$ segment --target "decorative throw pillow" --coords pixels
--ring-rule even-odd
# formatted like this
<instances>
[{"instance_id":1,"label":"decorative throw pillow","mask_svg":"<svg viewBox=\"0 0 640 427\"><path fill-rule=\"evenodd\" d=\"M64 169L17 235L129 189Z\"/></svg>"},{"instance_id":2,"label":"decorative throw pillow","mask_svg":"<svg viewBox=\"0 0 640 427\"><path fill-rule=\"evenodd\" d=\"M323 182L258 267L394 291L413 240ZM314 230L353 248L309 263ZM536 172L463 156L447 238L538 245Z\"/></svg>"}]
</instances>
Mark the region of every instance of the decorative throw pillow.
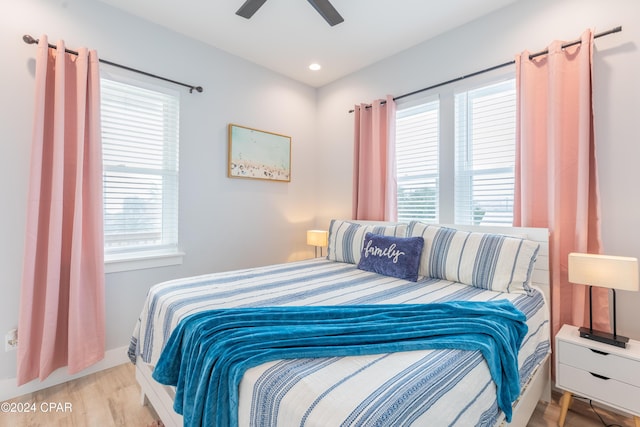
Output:
<instances>
[{"instance_id":1,"label":"decorative throw pillow","mask_svg":"<svg viewBox=\"0 0 640 427\"><path fill-rule=\"evenodd\" d=\"M385 225L378 225L357 223L348 221L334 219L330 222L328 244L327 259L342 262L357 264L360 259L365 234L368 232L389 236L406 237L407 224Z\"/></svg>"},{"instance_id":2,"label":"decorative throw pillow","mask_svg":"<svg viewBox=\"0 0 640 427\"><path fill-rule=\"evenodd\" d=\"M412 281L417 281L419 264L424 242L423 237L394 237L379 235L370 232L366 232L361 255L357 268L388 276L395 277Z\"/></svg>"},{"instance_id":3,"label":"decorative throw pillow","mask_svg":"<svg viewBox=\"0 0 640 427\"><path fill-rule=\"evenodd\" d=\"M417 222L411 222L408 229L408 236L422 236L425 240L421 258L420 275L453 281L485 289L503 292L518 293L528 292L533 268L538 254L539 243L525 239L497 234L461 231L451 228L435 226Z\"/></svg>"}]
</instances>

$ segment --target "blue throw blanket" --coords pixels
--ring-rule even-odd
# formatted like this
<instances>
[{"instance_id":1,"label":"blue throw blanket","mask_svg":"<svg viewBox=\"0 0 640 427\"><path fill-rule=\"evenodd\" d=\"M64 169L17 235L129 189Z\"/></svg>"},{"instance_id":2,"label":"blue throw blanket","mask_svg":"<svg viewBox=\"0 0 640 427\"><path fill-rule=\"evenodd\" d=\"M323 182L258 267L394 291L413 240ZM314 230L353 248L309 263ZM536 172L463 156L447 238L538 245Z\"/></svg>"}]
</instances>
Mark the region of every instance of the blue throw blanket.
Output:
<instances>
[{"instance_id":1,"label":"blue throw blanket","mask_svg":"<svg viewBox=\"0 0 640 427\"><path fill-rule=\"evenodd\" d=\"M153 372L153 378L163 384L176 386L174 409L184 417L184 426L238 426L238 390L241 379L246 370L266 362L281 359L364 355L427 349L455 349L480 351L486 360L497 389L497 403L510 422L513 402L520 393L517 354L527 330L525 315L506 300L488 302L451 302L447 303L394 305L275 307L222 309L203 312L184 318L172 333Z\"/></svg>"}]
</instances>

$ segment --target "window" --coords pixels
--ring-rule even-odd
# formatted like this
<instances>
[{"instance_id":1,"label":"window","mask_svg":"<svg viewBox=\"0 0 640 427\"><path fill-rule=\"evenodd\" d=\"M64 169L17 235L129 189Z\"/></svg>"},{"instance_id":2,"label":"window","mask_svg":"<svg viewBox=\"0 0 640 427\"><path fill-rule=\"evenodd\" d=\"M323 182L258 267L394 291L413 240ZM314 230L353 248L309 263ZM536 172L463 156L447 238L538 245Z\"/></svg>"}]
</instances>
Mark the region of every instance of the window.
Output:
<instances>
[{"instance_id":1,"label":"window","mask_svg":"<svg viewBox=\"0 0 640 427\"><path fill-rule=\"evenodd\" d=\"M484 84L458 89L444 87L429 99L405 105L398 105L396 119L396 144L398 221L420 220L425 222L485 225L511 225L513 217L515 147L515 81L512 77L507 80L503 77Z\"/></svg>"},{"instance_id":2,"label":"window","mask_svg":"<svg viewBox=\"0 0 640 427\"><path fill-rule=\"evenodd\" d=\"M427 222L438 222L438 178L439 105L438 101L432 101L417 106L397 111L396 126L397 192L398 221L421 220Z\"/></svg>"},{"instance_id":3,"label":"window","mask_svg":"<svg viewBox=\"0 0 640 427\"><path fill-rule=\"evenodd\" d=\"M513 219L515 148L515 81L508 81L456 94L455 99L455 145L456 149L455 182L455 222L459 224L512 225Z\"/></svg>"},{"instance_id":4,"label":"window","mask_svg":"<svg viewBox=\"0 0 640 427\"><path fill-rule=\"evenodd\" d=\"M179 98L177 93L164 89L150 89L103 77L101 81L101 111L103 154L103 188L105 247L105 261L126 260L178 254L178 158Z\"/></svg>"}]
</instances>

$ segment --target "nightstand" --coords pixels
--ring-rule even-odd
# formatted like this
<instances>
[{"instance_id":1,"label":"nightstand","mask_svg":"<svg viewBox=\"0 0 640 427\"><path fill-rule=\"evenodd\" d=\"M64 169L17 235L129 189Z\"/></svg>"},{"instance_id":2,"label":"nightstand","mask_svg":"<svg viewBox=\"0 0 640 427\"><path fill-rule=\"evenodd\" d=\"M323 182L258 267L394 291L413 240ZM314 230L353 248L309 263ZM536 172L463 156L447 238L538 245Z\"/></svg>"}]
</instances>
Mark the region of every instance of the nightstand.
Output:
<instances>
[{"instance_id":1,"label":"nightstand","mask_svg":"<svg viewBox=\"0 0 640 427\"><path fill-rule=\"evenodd\" d=\"M561 401L562 408L558 426L563 427L566 416L573 394L579 395L633 415L636 427L640 427L640 341L630 340L625 349L579 337L578 326L564 325L555 337L556 349L556 386L565 391Z\"/></svg>"}]
</instances>

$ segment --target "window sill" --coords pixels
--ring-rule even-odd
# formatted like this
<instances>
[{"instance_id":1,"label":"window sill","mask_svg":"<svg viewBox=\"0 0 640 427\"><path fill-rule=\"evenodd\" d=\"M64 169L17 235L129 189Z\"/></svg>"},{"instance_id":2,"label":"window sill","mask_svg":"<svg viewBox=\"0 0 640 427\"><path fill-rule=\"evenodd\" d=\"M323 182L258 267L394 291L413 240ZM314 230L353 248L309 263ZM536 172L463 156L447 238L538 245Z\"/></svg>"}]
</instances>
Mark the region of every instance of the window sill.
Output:
<instances>
[{"instance_id":1,"label":"window sill","mask_svg":"<svg viewBox=\"0 0 640 427\"><path fill-rule=\"evenodd\" d=\"M128 271L152 268L162 267L182 264L185 252L147 252L124 256L105 256L105 273L111 273Z\"/></svg>"}]
</instances>

